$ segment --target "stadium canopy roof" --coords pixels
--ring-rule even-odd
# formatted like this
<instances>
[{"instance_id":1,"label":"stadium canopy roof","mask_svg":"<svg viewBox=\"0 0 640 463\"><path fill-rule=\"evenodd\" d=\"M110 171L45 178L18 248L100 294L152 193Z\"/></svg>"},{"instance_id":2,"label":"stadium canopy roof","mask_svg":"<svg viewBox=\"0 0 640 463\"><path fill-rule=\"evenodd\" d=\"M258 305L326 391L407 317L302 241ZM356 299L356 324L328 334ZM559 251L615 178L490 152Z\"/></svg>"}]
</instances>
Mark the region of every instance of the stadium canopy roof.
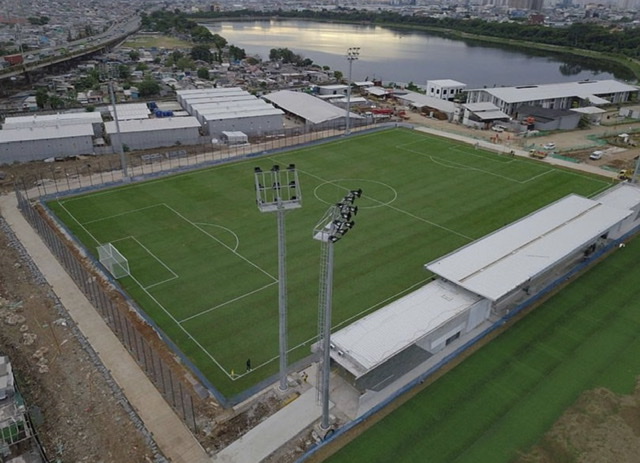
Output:
<instances>
[{"instance_id":1,"label":"stadium canopy roof","mask_svg":"<svg viewBox=\"0 0 640 463\"><path fill-rule=\"evenodd\" d=\"M196 118L191 116L184 117L160 118L119 121L120 133L147 132L186 128L199 128L200 124ZM110 121L104 124L106 132L112 134L117 132L115 121Z\"/></svg>"},{"instance_id":2,"label":"stadium canopy roof","mask_svg":"<svg viewBox=\"0 0 640 463\"><path fill-rule=\"evenodd\" d=\"M640 204L640 188L636 185L625 183L621 183L614 187L602 193L595 198L594 199L607 206L625 210L634 208L635 210Z\"/></svg>"},{"instance_id":3,"label":"stadium canopy roof","mask_svg":"<svg viewBox=\"0 0 640 463\"><path fill-rule=\"evenodd\" d=\"M439 280L427 284L384 307L368 315L331 335L331 343L335 346L332 351L332 358L357 378L372 369L380 365L440 326L464 311L481 299L480 297L445 281Z\"/></svg>"},{"instance_id":4,"label":"stadium canopy roof","mask_svg":"<svg viewBox=\"0 0 640 463\"><path fill-rule=\"evenodd\" d=\"M621 208L614 208L596 201L576 195L570 195L528 216L464 247L442 258L427 264L426 268L438 275L476 294L483 296L492 301L496 301L551 267L565 257L577 251L599 236L607 232L610 228L630 215L632 211Z\"/></svg>"},{"instance_id":5,"label":"stadium canopy roof","mask_svg":"<svg viewBox=\"0 0 640 463\"><path fill-rule=\"evenodd\" d=\"M614 80L586 80L586 81L563 83L536 85L532 85L509 87L497 87L493 88L479 89L507 103L517 103L558 98L577 97L590 100L592 104L605 104L610 102L596 95L607 95L615 93L638 91L638 87L630 85Z\"/></svg>"},{"instance_id":6,"label":"stadium canopy roof","mask_svg":"<svg viewBox=\"0 0 640 463\"><path fill-rule=\"evenodd\" d=\"M287 90L277 91L263 96L263 98L288 112L296 115L314 124L319 124L341 118L346 116L345 110L325 102L320 99L306 93ZM350 117L356 119L362 119L359 115L350 112Z\"/></svg>"}]
</instances>

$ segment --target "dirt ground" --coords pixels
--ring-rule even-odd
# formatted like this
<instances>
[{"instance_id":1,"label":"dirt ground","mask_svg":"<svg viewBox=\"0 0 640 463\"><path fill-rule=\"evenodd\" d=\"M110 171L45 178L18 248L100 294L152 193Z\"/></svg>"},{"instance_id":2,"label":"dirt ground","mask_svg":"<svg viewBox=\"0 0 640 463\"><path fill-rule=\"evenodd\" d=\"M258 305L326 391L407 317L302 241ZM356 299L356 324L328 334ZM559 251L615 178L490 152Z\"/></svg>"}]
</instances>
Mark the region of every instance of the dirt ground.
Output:
<instances>
[{"instance_id":1,"label":"dirt ground","mask_svg":"<svg viewBox=\"0 0 640 463\"><path fill-rule=\"evenodd\" d=\"M64 462L139 463L163 460L151 438L141 430L140 422L118 389L110 379L57 300L39 272L34 266L3 220L0 223L0 351L10 359L18 386L33 414L38 434L44 446L46 454L50 460Z\"/></svg>"},{"instance_id":2,"label":"dirt ground","mask_svg":"<svg viewBox=\"0 0 640 463\"><path fill-rule=\"evenodd\" d=\"M640 459L640 380L632 394L621 396L603 388L596 389L584 392L579 398L563 415L530 451L516 459L514 463L559 463L564 462L587 463L637 463Z\"/></svg>"}]
</instances>

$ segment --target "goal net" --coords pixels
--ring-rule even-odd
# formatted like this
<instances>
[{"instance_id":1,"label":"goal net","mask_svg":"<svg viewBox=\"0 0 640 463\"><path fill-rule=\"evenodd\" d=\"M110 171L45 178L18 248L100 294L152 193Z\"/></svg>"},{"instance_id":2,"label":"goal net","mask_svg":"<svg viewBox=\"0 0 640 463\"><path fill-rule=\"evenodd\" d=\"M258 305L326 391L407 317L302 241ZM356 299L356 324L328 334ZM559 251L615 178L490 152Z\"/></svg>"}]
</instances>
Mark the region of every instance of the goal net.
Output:
<instances>
[{"instance_id":1,"label":"goal net","mask_svg":"<svg viewBox=\"0 0 640 463\"><path fill-rule=\"evenodd\" d=\"M101 245L97 248L100 262L111 274L116 280L130 275L129 265L127 259L110 243Z\"/></svg>"}]
</instances>

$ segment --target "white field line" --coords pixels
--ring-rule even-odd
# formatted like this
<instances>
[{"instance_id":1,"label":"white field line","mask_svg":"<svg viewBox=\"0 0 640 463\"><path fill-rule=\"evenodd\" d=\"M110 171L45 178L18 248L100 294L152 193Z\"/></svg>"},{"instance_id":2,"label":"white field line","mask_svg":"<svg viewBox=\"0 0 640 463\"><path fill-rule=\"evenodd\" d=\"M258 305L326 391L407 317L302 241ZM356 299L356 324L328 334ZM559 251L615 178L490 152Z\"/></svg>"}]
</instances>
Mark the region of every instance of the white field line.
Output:
<instances>
[{"instance_id":1,"label":"white field line","mask_svg":"<svg viewBox=\"0 0 640 463\"><path fill-rule=\"evenodd\" d=\"M196 314L190 316L179 321L179 323L184 323L195 318L199 317L212 311L225 306L229 304L240 300L244 298L259 292L276 284L278 282L272 282L262 287L246 293L229 300L217 305L204 310Z\"/></svg>"},{"instance_id":2,"label":"white field line","mask_svg":"<svg viewBox=\"0 0 640 463\"><path fill-rule=\"evenodd\" d=\"M231 376L214 357L210 354L208 350L203 347L176 319L171 312L164 307L145 287L141 285L137 279L131 275L131 277L135 282L148 296L152 300L157 304L159 308L163 310L167 315L187 336L194 344L204 352L206 356L210 358L213 363L224 372L225 375L231 379Z\"/></svg>"},{"instance_id":3,"label":"white field line","mask_svg":"<svg viewBox=\"0 0 640 463\"><path fill-rule=\"evenodd\" d=\"M463 238L470 241L475 240L473 238L449 228L415 215L385 202L377 200L369 196L365 196L370 200L376 203L380 206L383 206L405 215L410 217L416 220L423 222L435 227L439 228ZM328 183L332 183L332 181L324 179L320 177L305 171L300 171L311 177L324 182ZM345 186L345 191L349 191Z\"/></svg>"},{"instance_id":4,"label":"white field line","mask_svg":"<svg viewBox=\"0 0 640 463\"><path fill-rule=\"evenodd\" d=\"M60 203L60 205L71 218L89 235L98 245L102 244L95 237L92 233L88 231L88 230L71 212L67 209L63 203Z\"/></svg>"},{"instance_id":5,"label":"white field line","mask_svg":"<svg viewBox=\"0 0 640 463\"><path fill-rule=\"evenodd\" d=\"M194 222L195 225L199 225L215 227L220 228L226 231L232 235L234 236L236 243L233 249L234 253L239 247L239 238L237 234L230 229L226 227L220 225L208 223L198 222Z\"/></svg>"},{"instance_id":6,"label":"white field line","mask_svg":"<svg viewBox=\"0 0 640 463\"><path fill-rule=\"evenodd\" d=\"M175 272L158 257L150 250L137 239L133 236L130 237L152 257L173 275L172 277L152 284L147 286L143 289L147 290L151 288L162 284L179 278L179 275Z\"/></svg>"},{"instance_id":7,"label":"white field line","mask_svg":"<svg viewBox=\"0 0 640 463\"><path fill-rule=\"evenodd\" d=\"M152 205L132 210L123 212L110 216L100 218L84 222L84 224L90 224L111 219L138 212L148 209L157 207L163 205L163 203L158 203L153 205ZM62 205L62 201L60 204Z\"/></svg>"},{"instance_id":8,"label":"white field line","mask_svg":"<svg viewBox=\"0 0 640 463\"><path fill-rule=\"evenodd\" d=\"M278 279L245 257L238 253L238 252L227 245L214 236L212 235L192 221L188 219L180 213L167 204L164 204L167 209L171 210L174 214L200 231L218 243L222 246L227 249L250 265L269 277L277 283Z\"/></svg>"}]
</instances>

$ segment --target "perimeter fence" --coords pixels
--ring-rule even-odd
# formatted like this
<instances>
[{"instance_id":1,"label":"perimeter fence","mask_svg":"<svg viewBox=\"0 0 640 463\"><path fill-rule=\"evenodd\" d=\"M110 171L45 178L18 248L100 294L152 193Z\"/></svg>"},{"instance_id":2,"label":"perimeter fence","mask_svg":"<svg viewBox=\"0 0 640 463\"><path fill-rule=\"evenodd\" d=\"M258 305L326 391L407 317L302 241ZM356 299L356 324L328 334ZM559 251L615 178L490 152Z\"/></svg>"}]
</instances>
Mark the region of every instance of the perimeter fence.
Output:
<instances>
[{"instance_id":1,"label":"perimeter fence","mask_svg":"<svg viewBox=\"0 0 640 463\"><path fill-rule=\"evenodd\" d=\"M30 225L34 228L57 259L114 333L137 362L165 399L187 426L193 431L197 431L192 385L185 384L185 376L177 373L176 363L161 346L157 346L149 340L151 328L136 317L134 304L120 292L96 261L71 245L61 232L27 198L24 193L16 188L19 209Z\"/></svg>"}]
</instances>

